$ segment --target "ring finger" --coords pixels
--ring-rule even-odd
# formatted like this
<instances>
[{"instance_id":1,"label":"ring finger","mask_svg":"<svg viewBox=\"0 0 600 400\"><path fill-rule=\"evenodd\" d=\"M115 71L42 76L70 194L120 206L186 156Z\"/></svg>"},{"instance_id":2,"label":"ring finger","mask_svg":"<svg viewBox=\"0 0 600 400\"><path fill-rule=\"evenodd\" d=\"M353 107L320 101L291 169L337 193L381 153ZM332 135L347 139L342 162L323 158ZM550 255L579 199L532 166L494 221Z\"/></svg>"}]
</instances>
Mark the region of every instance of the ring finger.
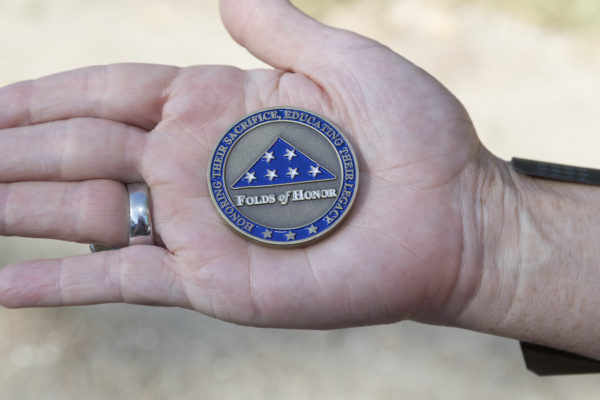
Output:
<instances>
[{"instance_id":1,"label":"ring finger","mask_svg":"<svg viewBox=\"0 0 600 400\"><path fill-rule=\"evenodd\" d=\"M15 236L48 238L86 243L101 243L124 247L128 242L128 226L129 214L127 189L122 183L109 180L92 180L74 183L58 182L24 182L0 184L0 236Z\"/></svg>"}]
</instances>

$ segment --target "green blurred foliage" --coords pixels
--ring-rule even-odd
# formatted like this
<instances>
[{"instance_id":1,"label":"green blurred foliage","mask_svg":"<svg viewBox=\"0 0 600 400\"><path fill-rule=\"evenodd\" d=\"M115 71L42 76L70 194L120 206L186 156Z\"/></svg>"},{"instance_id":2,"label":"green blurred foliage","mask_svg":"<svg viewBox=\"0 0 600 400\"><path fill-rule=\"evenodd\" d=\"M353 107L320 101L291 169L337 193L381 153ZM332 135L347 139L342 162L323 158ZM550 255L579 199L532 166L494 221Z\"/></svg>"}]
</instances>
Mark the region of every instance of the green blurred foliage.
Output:
<instances>
[{"instance_id":1,"label":"green blurred foliage","mask_svg":"<svg viewBox=\"0 0 600 400\"><path fill-rule=\"evenodd\" d=\"M480 3L493 8L515 14L542 25L557 28L583 30L592 30L596 31L600 30L600 0L449 0L464 3Z\"/></svg>"},{"instance_id":2,"label":"green blurred foliage","mask_svg":"<svg viewBox=\"0 0 600 400\"><path fill-rule=\"evenodd\" d=\"M345 5L354 3L357 1L374 1L372 0L291 0L291 2L306 13L310 15L315 17L319 17L331 9L335 6L340 5ZM380 0L374 0L377 1L382 1Z\"/></svg>"},{"instance_id":3,"label":"green blurred foliage","mask_svg":"<svg viewBox=\"0 0 600 400\"><path fill-rule=\"evenodd\" d=\"M591 31L600 32L600 0L427 0L452 4L485 6L499 11L509 13L521 17L538 24L549 27L562 29ZM293 3L309 14L318 17L329 11L334 7L340 5L348 5L362 1L375 2L384 4L402 0L292 0Z\"/></svg>"}]
</instances>

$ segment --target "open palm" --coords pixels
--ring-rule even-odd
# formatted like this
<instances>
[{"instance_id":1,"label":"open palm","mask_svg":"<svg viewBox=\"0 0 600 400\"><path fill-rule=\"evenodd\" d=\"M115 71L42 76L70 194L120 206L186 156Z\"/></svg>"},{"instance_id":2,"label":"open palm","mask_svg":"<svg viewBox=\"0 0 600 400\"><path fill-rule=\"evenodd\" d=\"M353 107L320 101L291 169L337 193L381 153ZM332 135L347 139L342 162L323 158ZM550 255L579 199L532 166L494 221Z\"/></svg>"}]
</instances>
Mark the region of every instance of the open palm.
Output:
<instances>
[{"instance_id":1,"label":"open palm","mask_svg":"<svg viewBox=\"0 0 600 400\"><path fill-rule=\"evenodd\" d=\"M396 321L408 317L440 321L451 318L466 304L478 282L481 262L477 236L477 193L486 155L461 104L432 77L381 45L357 35L323 26L298 12L285 1L271 0L222 1L223 20L235 39L275 69L243 71L230 67L204 66L184 68L144 65L118 65L77 70L0 89L1 104L11 104L0 111L0 205L5 211L0 230L3 235L35 236L119 245L126 245L127 193L122 182L146 181L150 188L157 246L139 246L59 260L30 261L6 267L0 274L0 303L12 307L124 302L188 307L224 320L250 325L323 328ZM325 240L305 248L279 250L258 246L233 233L222 221L211 203L206 180L208 159L215 142L235 120L254 110L276 106L297 106L323 115L341 127L358 153L362 185L354 209L342 226Z\"/></svg>"}]
</instances>

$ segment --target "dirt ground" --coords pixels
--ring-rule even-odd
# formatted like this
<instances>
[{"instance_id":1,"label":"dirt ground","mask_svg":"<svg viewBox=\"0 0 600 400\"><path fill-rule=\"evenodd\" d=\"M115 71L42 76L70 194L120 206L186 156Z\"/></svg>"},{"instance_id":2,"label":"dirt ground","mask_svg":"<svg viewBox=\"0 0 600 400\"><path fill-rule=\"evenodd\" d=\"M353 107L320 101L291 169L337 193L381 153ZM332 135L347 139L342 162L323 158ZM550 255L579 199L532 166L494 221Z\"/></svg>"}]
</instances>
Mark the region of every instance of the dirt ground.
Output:
<instances>
[{"instance_id":1,"label":"dirt ground","mask_svg":"<svg viewBox=\"0 0 600 400\"><path fill-rule=\"evenodd\" d=\"M409 323L324 332L257 329L234 326L189 311L122 305L54 309L0 310L0 399L506 399L598 399L600 376L539 378L526 371L516 341L471 332ZM516 156L599 167L600 37L539 27L513 17L470 5L450 6L447 2L408 0L370 2L366 0L350 5L338 5L321 16L324 21L374 37L435 75L465 103L485 144L504 159ZM106 0L101 2L81 0L0 0L0 85L85 65L129 61L183 65L198 64L231 64L246 68L263 66L235 44L220 25L216 0ZM0 238L0 266L22 259L62 256L86 252L86 246L41 240Z\"/></svg>"}]
</instances>

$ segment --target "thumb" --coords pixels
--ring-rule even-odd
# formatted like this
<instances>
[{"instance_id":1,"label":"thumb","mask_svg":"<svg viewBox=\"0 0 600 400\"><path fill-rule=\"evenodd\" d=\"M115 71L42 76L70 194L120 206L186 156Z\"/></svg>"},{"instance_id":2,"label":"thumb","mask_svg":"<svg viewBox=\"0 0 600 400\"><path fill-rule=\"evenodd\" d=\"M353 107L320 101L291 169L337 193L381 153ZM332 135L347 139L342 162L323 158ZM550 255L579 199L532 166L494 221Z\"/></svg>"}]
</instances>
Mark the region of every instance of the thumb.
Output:
<instances>
[{"instance_id":1,"label":"thumb","mask_svg":"<svg viewBox=\"0 0 600 400\"><path fill-rule=\"evenodd\" d=\"M220 5L221 17L226 28L235 40L258 58L276 68L288 71L299 72L309 75L318 70L320 66L329 65L333 59L342 55L352 48L359 46L364 49L364 43L377 44L370 40L353 33L333 28L320 23L303 13L286 0L221 0Z\"/></svg>"}]
</instances>

